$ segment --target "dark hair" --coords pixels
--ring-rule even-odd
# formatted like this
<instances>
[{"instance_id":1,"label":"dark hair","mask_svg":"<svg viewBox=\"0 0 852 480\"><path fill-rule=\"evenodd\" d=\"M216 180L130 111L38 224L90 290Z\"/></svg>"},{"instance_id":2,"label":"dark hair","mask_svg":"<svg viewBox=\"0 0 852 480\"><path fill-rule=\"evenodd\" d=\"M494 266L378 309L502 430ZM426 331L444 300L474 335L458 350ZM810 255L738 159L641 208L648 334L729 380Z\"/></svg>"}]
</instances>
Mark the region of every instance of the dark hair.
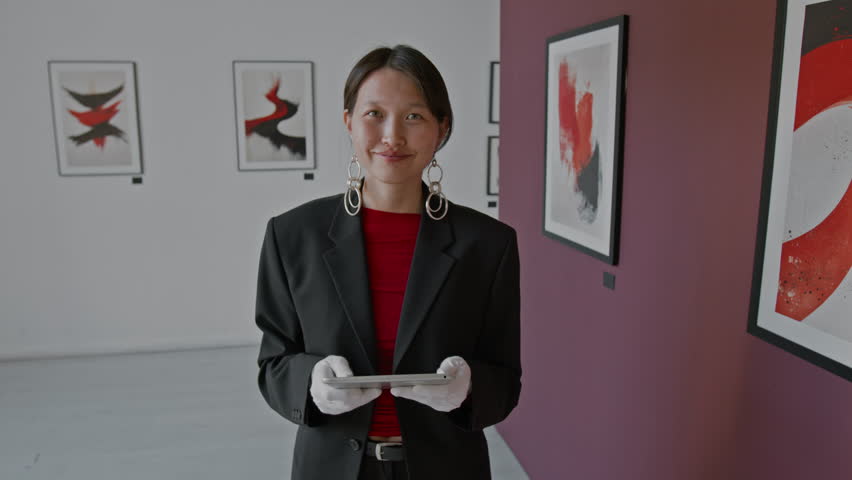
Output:
<instances>
[{"instance_id":1,"label":"dark hair","mask_svg":"<svg viewBox=\"0 0 852 480\"><path fill-rule=\"evenodd\" d=\"M406 45L398 45L392 48L386 47L376 48L362 57L352 69L346 81L343 94L344 108L351 112L354 108L360 86L369 74L382 68L391 68L406 74L412 79L423 95L430 111L440 123L448 118L448 129L438 149L442 148L448 140L452 131L453 121L453 115L446 86L440 73L433 63L417 49Z\"/></svg>"}]
</instances>

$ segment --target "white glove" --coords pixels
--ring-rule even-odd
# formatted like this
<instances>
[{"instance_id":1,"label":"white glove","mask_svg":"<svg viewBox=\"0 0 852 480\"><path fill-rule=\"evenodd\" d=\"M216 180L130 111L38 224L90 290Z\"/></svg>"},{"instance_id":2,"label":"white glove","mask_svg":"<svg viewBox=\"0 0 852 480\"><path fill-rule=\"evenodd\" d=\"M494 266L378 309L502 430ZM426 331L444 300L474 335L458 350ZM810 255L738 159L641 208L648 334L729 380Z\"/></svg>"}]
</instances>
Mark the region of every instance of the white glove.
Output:
<instances>
[{"instance_id":1,"label":"white glove","mask_svg":"<svg viewBox=\"0 0 852 480\"><path fill-rule=\"evenodd\" d=\"M354 375L345 357L331 355L316 363L312 371L310 393L315 404L322 413L333 415L338 415L353 410L374 400L381 395L381 389L338 388L325 384L321 379L336 377L348 377Z\"/></svg>"},{"instance_id":2,"label":"white glove","mask_svg":"<svg viewBox=\"0 0 852 480\"><path fill-rule=\"evenodd\" d=\"M449 412L459 407L468 396L471 386L471 372L468 364L462 357L452 356L442 361L437 373L448 375L455 378L449 383L444 385L418 385L411 387L396 387L391 389L391 394L397 397L413 400L428 406L438 411Z\"/></svg>"}]
</instances>

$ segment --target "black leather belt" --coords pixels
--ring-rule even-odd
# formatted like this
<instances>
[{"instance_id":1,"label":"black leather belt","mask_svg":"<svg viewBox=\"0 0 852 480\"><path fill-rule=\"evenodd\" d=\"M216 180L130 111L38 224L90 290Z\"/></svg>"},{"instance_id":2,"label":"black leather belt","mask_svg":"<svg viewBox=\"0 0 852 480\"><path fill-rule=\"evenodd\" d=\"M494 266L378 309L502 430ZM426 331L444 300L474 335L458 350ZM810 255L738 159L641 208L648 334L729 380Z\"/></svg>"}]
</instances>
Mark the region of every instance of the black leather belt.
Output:
<instances>
[{"instance_id":1,"label":"black leather belt","mask_svg":"<svg viewBox=\"0 0 852 480\"><path fill-rule=\"evenodd\" d=\"M405 451L404 447L401 443L391 442L377 442L368 440L366 444L366 455L381 461L403 461L405 458Z\"/></svg>"}]
</instances>

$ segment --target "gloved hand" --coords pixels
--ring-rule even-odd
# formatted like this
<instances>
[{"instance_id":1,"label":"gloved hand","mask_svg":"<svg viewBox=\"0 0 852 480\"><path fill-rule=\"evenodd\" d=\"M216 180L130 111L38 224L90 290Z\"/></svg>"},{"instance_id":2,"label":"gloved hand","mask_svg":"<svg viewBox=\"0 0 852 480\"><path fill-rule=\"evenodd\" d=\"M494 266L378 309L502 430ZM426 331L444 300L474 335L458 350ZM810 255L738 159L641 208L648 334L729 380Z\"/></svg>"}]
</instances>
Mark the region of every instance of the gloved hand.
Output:
<instances>
[{"instance_id":1,"label":"gloved hand","mask_svg":"<svg viewBox=\"0 0 852 480\"><path fill-rule=\"evenodd\" d=\"M395 387L391 389L391 394L397 397L413 400L428 406L438 411L449 412L459 407L467 397L471 388L471 372L468 364L462 357L453 356L444 359L436 372L454 377L450 383L443 385L418 385L411 387Z\"/></svg>"},{"instance_id":2,"label":"gloved hand","mask_svg":"<svg viewBox=\"0 0 852 480\"><path fill-rule=\"evenodd\" d=\"M342 377L352 376L353 374L345 357L331 355L317 362L312 371L310 393L315 404L322 413L333 415L341 414L355 409L376 399L381 393L381 389L338 388L325 384L322 380L323 378Z\"/></svg>"}]
</instances>

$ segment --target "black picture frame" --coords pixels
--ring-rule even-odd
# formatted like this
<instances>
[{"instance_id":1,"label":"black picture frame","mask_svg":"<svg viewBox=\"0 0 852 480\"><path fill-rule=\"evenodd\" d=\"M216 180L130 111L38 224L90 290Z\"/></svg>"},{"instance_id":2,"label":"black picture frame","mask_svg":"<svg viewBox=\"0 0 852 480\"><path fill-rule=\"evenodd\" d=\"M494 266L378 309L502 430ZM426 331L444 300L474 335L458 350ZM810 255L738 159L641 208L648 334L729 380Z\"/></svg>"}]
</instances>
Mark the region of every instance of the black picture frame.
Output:
<instances>
[{"instance_id":1,"label":"black picture frame","mask_svg":"<svg viewBox=\"0 0 852 480\"><path fill-rule=\"evenodd\" d=\"M623 15L548 37L545 46L546 71L545 86L545 144L542 234L556 240L611 265L618 263L623 143L628 17ZM579 140L574 143L560 141L561 136L574 132ZM572 118L562 119L558 113L561 106L572 112ZM586 105L579 111L576 105Z\"/></svg>"},{"instance_id":2,"label":"black picture frame","mask_svg":"<svg viewBox=\"0 0 852 480\"><path fill-rule=\"evenodd\" d=\"M849 38L852 16L850 1L778 0L767 130L750 304L747 332L825 370L852 382L852 327L847 326L852 315L852 298L848 295L852 280L852 271L847 269L844 278L825 265L837 264L840 256L831 248L845 250L837 239L839 231L852 236L852 224L826 237L826 226L843 201L852 198L850 191L834 207L837 192L852 181L852 167L843 167L837 151L848 153L848 146L833 138L834 125L852 122L852 115L845 106L832 104L831 94L841 97L852 95L851 82L831 82L838 92L824 83L826 66L841 67L831 73L846 71L847 79L852 73L847 57L835 55L838 39ZM844 23L845 27L838 38L835 28ZM814 98L815 91L821 98Z\"/></svg>"},{"instance_id":3,"label":"black picture frame","mask_svg":"<svg viewBox=\"0 0 852 480\"><path fill-rule=\"evenodd\" d=\"M120 60L49 60L47 64L55 151L57 159L57 170L60 177L143 175L144 169L136 62Z\"/></svg>"},{"instance_id":4,"label":"black picture frame","mask_svg":"<svg viewBox=\"0 0 852 480\"><path fill-rule=\"evenodd\" d=\"M500 112L499 98L500 84L500 61L491 61L489 69L490 76L489 85L489 123L494 124L499 124Z\"/></svg>"},{"instance_id":5,"label":"black picture frame","mask_svg":"<svg viewBox=\"0 0 852 480\"><path fill-rule=\"evenodd\" d=\"M234 94L234 104L237 153L237 170L242 172L253 171L296 171L315 170L317 166L316 148L314 66L312 61L298 60L232 60ZM279 120L271 119L270 122L279 122L272 128L265 128L262 135L249 129L249 123L268 110L268 105L263 105L270 88L276 88L278 100L288 101L297 108L294 116ZM283 122L289 123L283 129L294 128L299 134L290 134L281 131ZM290 87L289 83L293 83L293 98L281 91Z\"/></svg>"},{"instance_id":6,"label":"black picture frame","mask_svg":"<svg viewBox=\"0 0 852 480\"><path fill-rule=\"evenodd\" d=\"M486 161L487 165L486 172L486 194L492 196L499 196L499 136L487 136L487 152Z\"/></svg>"}]
</instances>

